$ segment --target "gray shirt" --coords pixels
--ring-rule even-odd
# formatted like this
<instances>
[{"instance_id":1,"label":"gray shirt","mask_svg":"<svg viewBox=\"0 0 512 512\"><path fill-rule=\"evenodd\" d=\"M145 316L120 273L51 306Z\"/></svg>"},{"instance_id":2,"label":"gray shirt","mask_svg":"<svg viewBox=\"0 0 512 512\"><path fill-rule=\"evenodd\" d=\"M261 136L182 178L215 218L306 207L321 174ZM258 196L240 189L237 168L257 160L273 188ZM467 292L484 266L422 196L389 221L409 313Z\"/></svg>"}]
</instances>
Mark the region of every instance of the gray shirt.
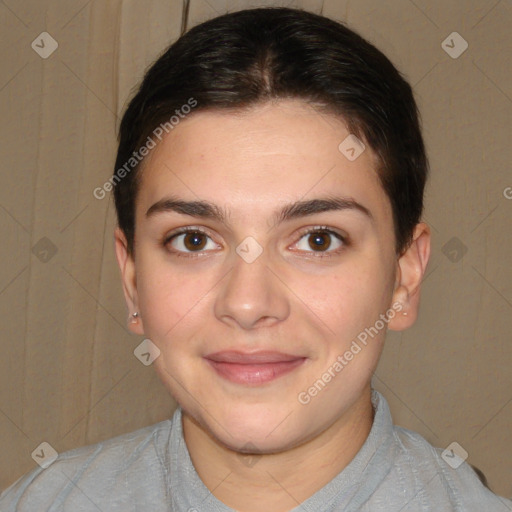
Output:
<instances>
[{"instance_id":1,"label":"gray shirt","mask_svg":"<svg viewBox=\"0 0 512 512\"><path fill-rule=\"evenodd\" d=\"M62 453L55 462L45 469L39 468L19 480L0 495L0 511L5 512L109 511L188 512L235 512L211 494L196 473L183 437L180 407L170 420L94 445ZM483 486L471 467L464 463L454 470L441 456L441 450L434 448L418 434L393 425L388 405L383 396L374 390L372 398L375 414L374 422L367 440L351 463L331 481L291 512L361 511L366 512L512 512L512 501L496 496Z\"/></svg>"}]
</instances>

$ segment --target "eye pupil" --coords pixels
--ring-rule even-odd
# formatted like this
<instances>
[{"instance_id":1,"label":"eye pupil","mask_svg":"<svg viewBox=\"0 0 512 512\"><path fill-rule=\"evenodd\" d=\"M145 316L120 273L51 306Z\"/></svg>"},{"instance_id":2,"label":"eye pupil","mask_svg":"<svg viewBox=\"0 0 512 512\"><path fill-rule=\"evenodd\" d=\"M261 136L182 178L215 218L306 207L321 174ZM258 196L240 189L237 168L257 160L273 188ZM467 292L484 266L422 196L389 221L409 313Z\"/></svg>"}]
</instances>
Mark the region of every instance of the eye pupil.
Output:
<instances>
[{"instance_id":1,"label":"eye pupil","mask_svg":"<svg viewBox=\"0 0 512 512\"><path fill-rule=\"evenodd\" d=\"M184 244L188 250L193 250L202 249L206 244L206 240L203 234L195 232L187 233L184 237Z\"/></svg>"},{"instance_id":2,"label":"eye pupil","mask_svg":"<svg viewBox=\"0 0 512 512\"><path fill-rule=\"evenodd\" d=\"M330 235L327 233L315 233L311 235L309 244L312 249L316 250L321 249L319 250L324 251L329 248L331 243L330 239Z\"/></svg>"}]
</instances>

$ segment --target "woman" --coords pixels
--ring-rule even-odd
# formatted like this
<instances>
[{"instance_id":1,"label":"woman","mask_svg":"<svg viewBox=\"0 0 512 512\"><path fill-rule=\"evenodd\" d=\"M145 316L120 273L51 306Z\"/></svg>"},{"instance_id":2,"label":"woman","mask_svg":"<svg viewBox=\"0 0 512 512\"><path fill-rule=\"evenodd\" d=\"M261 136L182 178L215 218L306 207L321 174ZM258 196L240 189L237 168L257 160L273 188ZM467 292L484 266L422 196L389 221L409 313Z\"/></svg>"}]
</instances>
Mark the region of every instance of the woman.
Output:
<instances>
[{"instance_id":1,"label":"woman","mask_svg":"<svg viewBox=\"0 0 512 512\"><path fill-rule=\"evenodd\" d=\"M421 219L428 166L412 89L383 54L345 26L311 13L282 8L248 10L225 15L195 27L173 44L151 67L123 116L115 171L108 184L113 188L118 218L115 241L132 332L146 337L143 356L151 362L179 406L172 419L99 444L65 453L46 469L38 469L7 490L0 499L2 510L55 510L296 511L457 511L512 510L512 504L488 491L466 463L451 466L418 434L393 426L385 398L371 388L370 380L378 362L387 329L404 330L414 324L418 311L421 281L430 255L430 229Z\"/></svg>"}]
</instances>

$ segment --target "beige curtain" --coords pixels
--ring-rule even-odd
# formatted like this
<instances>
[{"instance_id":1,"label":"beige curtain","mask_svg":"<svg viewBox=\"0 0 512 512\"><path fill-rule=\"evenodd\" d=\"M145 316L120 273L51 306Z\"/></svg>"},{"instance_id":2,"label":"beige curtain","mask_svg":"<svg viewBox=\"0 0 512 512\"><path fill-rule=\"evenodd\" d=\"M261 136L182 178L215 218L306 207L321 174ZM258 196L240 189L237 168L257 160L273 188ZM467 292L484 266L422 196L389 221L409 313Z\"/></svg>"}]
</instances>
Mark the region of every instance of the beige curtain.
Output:
<instances>
[{"instance_id":1,"label":"beige curtain","mask_svg":"<svg viewBox=\"0 0 512 512\"><path fill-rule=\"evenodd\" d=\"M512 6L508 1L444 2L311 0L291 2L250 2L235 0L192 0L186 13L182 0L26 1L3 0L0 4L2 74L0 78L1 142L0 228L2 236L0 278L1 337L0 380L0 488L4 488L36 465L31 455L43 441L59 452L131 431L170 416L175 405L149 368L134 358L133 350L142 340L126 331L126 312L112 246L114 215L111 199L95 199L92 191L106 182L113 167L116 148L116 131L123 108L148 65L179 35L184 21L188 27L221 13L259 5L287 5L308 9L348 23L384 51L414 85L422 114L433 175L427 193L426 219L433 226L434 248L423 290L422 313L414 328L402 334L391 333L373 383L389 400L396 423L420 432L433 444L444 448L456 440L469 454L468 461L483 470L495 492L512 497L512 273L510 269L512 204L511 141L512 85L510 71Z\"/></svg>"}]
</instances>

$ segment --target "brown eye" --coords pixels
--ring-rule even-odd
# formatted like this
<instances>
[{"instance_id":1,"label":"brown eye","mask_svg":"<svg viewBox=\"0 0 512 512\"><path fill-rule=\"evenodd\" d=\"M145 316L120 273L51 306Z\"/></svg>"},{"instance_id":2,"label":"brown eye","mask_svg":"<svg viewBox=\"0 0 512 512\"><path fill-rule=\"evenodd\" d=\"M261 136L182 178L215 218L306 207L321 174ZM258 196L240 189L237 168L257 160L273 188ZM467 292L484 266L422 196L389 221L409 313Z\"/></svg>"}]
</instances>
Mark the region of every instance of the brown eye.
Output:
<instances>
[{"instance_id":1,"label":"brown eye","mask_svg":"<svg viewBox=\"0 0 512 512\"><path fill-rule=\"evenodd\" d=\"M308 234L308 241L309 247L315 251L317 250L321 251L325 251L330 248L331 242L331 236L329 233L321 232L312 233Z\"/></svg>"},{"instance_id":2,"label":"brown eye","mask_svg":"<svg viewBox=\"0 0 512 512\"><path fill-rule=\"evenodd\" d=\"M305 253L316 253L319 257L323 252L327 256L334 256L342 250L344 246L348 245L347 241L345 237L330 229L324 228L315 228L303 233L299 241L294 245L298 250Z\"/></svg>"},{"instance_id":3,"label":"brown eye","mask_svg":"<svg viewBox=\"0 0 512 512\"><path fill-rule=\"evenodd\" d=\"M211 238L204 232L197 230L190 230L192 229L179 232L167 238L164 244L171 252L178 253L199 253L218 248Z\"/></svg>"},{"instance_id":4,"label":"brown eye","mask_svg":"<svg viewBox=\"0 0 512 512\"><path fill-rule=\"evenodd\" d=\"M207 238L204 234L196 232L185 233L183 241L184 245L188 250L193 251L203 249L206 244L206 238Z\"/></svg>"}]
</instances>

